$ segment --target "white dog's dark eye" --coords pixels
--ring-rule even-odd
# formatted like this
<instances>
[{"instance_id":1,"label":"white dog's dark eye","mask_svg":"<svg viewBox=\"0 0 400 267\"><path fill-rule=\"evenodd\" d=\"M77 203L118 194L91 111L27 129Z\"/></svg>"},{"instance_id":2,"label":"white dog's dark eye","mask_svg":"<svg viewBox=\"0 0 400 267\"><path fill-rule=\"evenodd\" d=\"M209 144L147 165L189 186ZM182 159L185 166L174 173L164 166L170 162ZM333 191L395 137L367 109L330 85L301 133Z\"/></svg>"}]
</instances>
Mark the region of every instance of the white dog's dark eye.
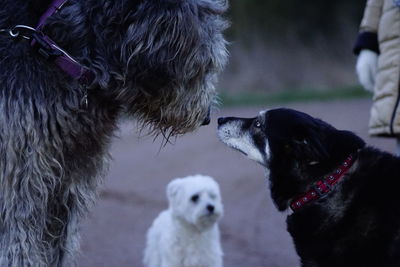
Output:
<instances>
[{"instance_id":1,"label":"white dog's dark eye","mask_svg":"<svg viewBox=\"0 0 400 267\"><path fill-rule=\"evenodd\" d=\"M193 195L191 198L191 201L195 203L198 201L199 197L199 195L195 194L197 195Z\"/></svg>"},{"instance_id":2,"label":"white dog's dark eye","mask_svg":"<svg viewBox=\"0 0 400 267\"><path fill-rule=\"evenodd\" d=\"M254 123L254 125L256 128L260 128L261 126L261 122L258 120L257 119Z\"/></svg>"}]
</instances>

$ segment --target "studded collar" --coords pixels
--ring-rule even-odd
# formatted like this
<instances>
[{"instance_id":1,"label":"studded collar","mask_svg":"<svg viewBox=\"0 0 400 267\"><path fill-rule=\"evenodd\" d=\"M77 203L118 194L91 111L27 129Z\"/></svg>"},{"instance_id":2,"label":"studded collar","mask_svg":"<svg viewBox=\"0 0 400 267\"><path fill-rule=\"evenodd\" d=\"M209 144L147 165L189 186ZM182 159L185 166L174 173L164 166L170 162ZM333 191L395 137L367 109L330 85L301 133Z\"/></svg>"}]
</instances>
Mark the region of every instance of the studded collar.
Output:
<instances>
[{"instance_id":1,"label":"studded collar","mask_svg":"<svg viewBox=\"0 0 400 267\"><path fill-rule=\"evenodd\" d=\"M309 191L303 194L296 197L292 200L290 204L290 208L295 212L301 208L305 205L310 203L320 198L328 193L333 190L334 186L340 181L351 167L355 160L353 155L349 155L344 162L331 173L325 176L320 180L314 183L314 184Z\"/></svg>"}]
</instances>

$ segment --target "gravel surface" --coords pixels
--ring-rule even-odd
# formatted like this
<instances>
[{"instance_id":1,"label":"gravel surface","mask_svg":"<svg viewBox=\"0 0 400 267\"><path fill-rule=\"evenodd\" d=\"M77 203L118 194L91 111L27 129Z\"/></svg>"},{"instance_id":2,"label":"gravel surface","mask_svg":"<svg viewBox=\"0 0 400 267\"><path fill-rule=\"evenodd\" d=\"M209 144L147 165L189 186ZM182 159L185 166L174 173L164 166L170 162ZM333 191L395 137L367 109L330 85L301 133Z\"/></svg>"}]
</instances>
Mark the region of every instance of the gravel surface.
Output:
<instances>
[{"instance_id":1,"label":"gravel surface","mask_svg":"<svg viewBox=\"0 0 400 267\"><path fill-rule=\"evenodd\" d=\"M285 267L300 266L290 236L286 231L285 220L286 214L277 212L270 198L268 186L261 166L245 158L239 153L229 149L216 138L216 118L220 116L255 116L259 110L272 107L264 107L238 108L222 109L214 115L214 120L209 127L203 127L194 133L186 135L161 148L161 139L154 140L150 137L140 137L133 124L121 123L121 130L112 147L113 160L109 174L102 189L99 201L82 227L82 243L78 266L85 267L123 267L127 266L140 267L144 248L146 231L155 217L166 207L165 187L171 179L197 173L213 176L220 183L225 210L225 214L220 223L225 267ZM367 137L367 125L371 101L367 99L357 100L292 104L286 106L303 111L327 121L338 128L350 130L361 136L370 144L388 151L393 151L395 144L393 139L371 138Z\"/></svg>"}]
</instances>

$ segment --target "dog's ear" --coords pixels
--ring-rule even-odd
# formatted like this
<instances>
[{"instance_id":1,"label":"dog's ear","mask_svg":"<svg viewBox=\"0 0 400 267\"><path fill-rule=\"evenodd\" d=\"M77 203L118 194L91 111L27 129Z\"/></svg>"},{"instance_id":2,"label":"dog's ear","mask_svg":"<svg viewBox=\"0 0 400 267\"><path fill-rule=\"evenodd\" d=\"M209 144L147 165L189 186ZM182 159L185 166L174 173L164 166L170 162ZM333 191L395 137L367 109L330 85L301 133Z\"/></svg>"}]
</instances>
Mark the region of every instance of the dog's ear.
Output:
<instances>
[{"instance_id":1,"label":"dog's ear","mask_svg":"<svg viewBox=\"0 0 400 267\"><path fill-rule=\"evenodd\" d=\"M169 203L171 203L178 193L179 193L181 186L182 179L178 178L179 179L175 179L168 184L166 192Z\"/></svg>"},{"instance_id":2,"label":"dog's ear","mask_svg":"<svg viewBox=\"0 0 400 267\"><path fill-rule=\"evenodd\" d=\"M322 134L318 132L313 129L309 129L306 134L300 135L293 139L291 143L290 148L292 154L298 161L303 162L309 165L312 165L324 160L329 157L329 153L325 143L326 139Z\"/></svg>"}]
</instances>

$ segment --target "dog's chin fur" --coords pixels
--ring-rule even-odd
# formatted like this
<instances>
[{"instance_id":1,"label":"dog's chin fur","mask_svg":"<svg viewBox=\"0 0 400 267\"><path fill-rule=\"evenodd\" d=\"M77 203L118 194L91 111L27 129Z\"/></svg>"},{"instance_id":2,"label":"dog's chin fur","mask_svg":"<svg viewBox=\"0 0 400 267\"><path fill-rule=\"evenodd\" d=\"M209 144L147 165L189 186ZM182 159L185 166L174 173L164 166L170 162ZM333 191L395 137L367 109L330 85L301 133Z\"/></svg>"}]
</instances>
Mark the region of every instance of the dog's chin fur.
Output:
<instances>
[{"instance_id":1,"label":"dog's chin fur","mask_svg":"<svg viewBox=\"0 0 400 267\"><path fill-rule=\"evenodd\" d=\"M141 128L146 128L147 126L151 133L157 134L161 133L167 136L181 135L194 130L200 126L207 115L208 109L216 104L216 92L212 87L207 90L203 89L199 91L193 89L193 92L188 92L182 95L172 90L164 95L158 95L159 98L152 96L146 96L144 93L141 97L137 97L141 100L128 111L134 115L141 125Z\"/></svg>"},{"instance_id":2,"label":"dog's chin fur","mask_svg":"<svg viewBox=\"0 0 400 267\"><path fill-rule=\"evenodd\" d=\"M400 195L398 191L400 184L400 159L389 154L366 146L363 140L351 132L339 130L325 122L298 111L287 109L273 109L253 119L231 118L219 118L219 131L224 130L225 140L229 140L228 136L251 136L253 146L247 150L257 149L261 154L265 151L263 143L269 143L269 156L265 157L268 170L272 198L278 209L284 212L292 200L307 192L316 181L324 179L339 167L349 155L353 155L355 162L342 179L333 187L332 191L318 199L308 203L287 217L287 229L293 238L296 249L300 257L302 266L329 267L343 266L360 267L373 267L380 266L389 267L400 266L400 205ZM266 142L257 141L261 136ZM248 139L241 143L249 144ZM259 125L255 130L254 125Z\"/></svg>"},{"instance_id":3,"label":"dog's chin fur","mask_svg":"<svg viewBox=\"0 0 400 267\"><path fill-rule=\"evenodd\" d=\"M221 15L227 7L223 0L68 0L62 9L46 20L43 32L80 63L94 72L96 77L92 86L88 90L88 107L81 104L86 90L65 73L53 62L47 60L33 50L28 40L11 38L6 32L0 33L0 121L0 153L3 159L0 163L0 209L1 213L0 266L73 266L74 253L79 249L78 225L96 199L97 189L107 168L109 145L118 121L124 116L137 119L141 125L155 134L176 135L192 131L201 125L215 101L216 93L214 87L216 76L225 64L227 56L222 32L227 26ZM35 27L52 0L1 0L0 5L0 29L9 29L19 24Z\"/></svg>"},{"instance_id":4,"label":"dog's chin fur","mask_svg":"<svg viewBox=\"0 0 400 267\"><path fill-rule=\"evenodd\" d=\"M217 223L221 216L221 214L213 213L215 214L209 214L203 215L194 219L193 225L200 231L204 231L211 228L212 227Z\"/></svg>"},{"instance_id":5,"label":"dog's chin fur","mask_svg":"<svg viewBox=\"0 0 400 267\"><path fill-rule=\"evenodd\" d=\"M218 219L222 216L223 211L218 184L210 177L197 175L173 180L168 186L167 191L170 206L168 210L163 211L154 221L147 234L147 242L143 262L146 267L171 266L180 266L184 267L189 266L222 267L222 251L220 243L219 230L217 224ZM211 214L207 209L207 205L211 205L216 208ZM199 196L195 203L191 199L195 195Z\"/></svg>"}]
</instances>

